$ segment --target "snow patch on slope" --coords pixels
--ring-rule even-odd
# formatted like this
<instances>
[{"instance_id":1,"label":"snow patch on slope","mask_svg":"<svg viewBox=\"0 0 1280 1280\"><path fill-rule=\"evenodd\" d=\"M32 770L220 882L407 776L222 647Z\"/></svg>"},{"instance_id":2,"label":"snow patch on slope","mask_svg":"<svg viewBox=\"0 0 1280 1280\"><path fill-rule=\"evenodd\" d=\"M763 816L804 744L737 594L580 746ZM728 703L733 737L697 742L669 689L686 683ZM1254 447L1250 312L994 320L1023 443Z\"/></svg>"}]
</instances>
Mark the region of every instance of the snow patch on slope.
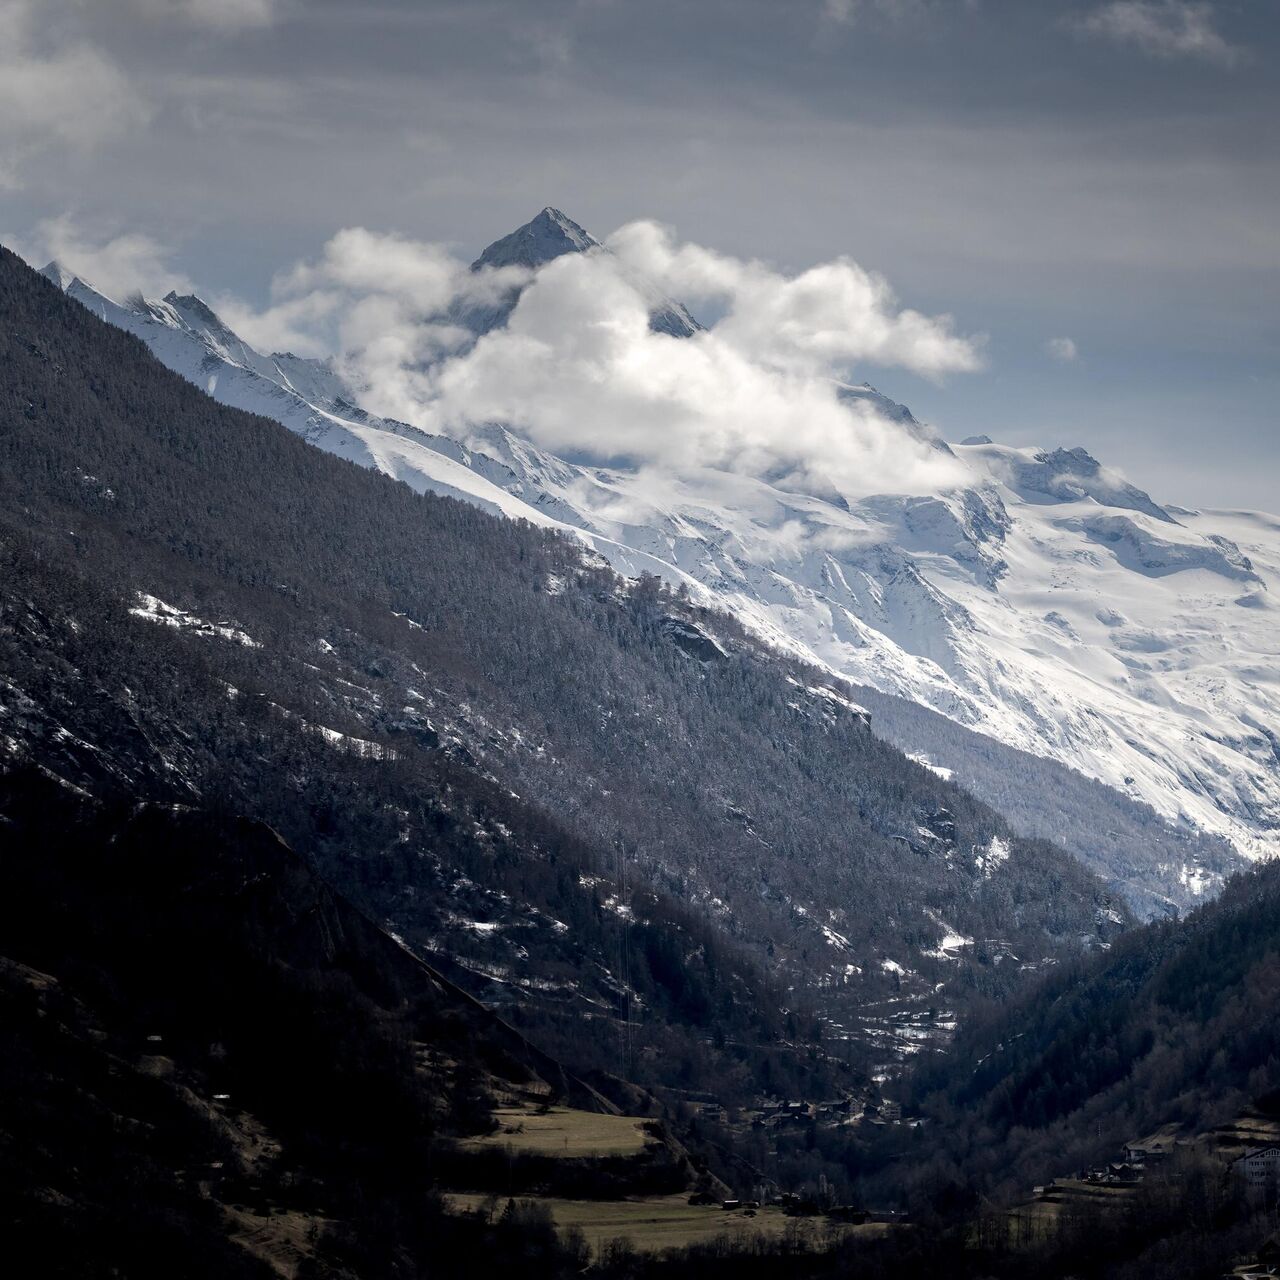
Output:
<instances>
[{"instance_id":1,"label":"snow patch on slope","mask_svg":"<svg viewBox=\"0 0 1280 1280\"><path fill-rule=\"evenodd\" d=\"M138 605L128 610L132 615L157 624L190 631L200 635L218 637L252 648L261 648L260 643L254 640L243 630L229 625L212 623L170 605L150 594L137 592Z\"/></svg>"}]
</instances>

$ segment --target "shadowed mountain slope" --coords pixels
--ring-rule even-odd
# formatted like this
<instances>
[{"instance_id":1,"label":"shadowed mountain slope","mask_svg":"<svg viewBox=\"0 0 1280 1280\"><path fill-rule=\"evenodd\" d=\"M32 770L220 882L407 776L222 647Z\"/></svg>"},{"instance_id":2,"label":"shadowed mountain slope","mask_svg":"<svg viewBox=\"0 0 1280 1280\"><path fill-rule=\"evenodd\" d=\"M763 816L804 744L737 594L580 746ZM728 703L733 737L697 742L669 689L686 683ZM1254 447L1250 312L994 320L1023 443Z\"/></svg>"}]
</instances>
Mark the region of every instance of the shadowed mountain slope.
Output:
<instances>
[{"instance_id":1,"label":"shadowed mountain slope","mask_svg":"<svg viewBox=\"0 0 1280 1280\"><path fill-rule=\"evenodd\" d=\"M564 536L424 494L315 450L274 423L219 406L7 254L0 261L0 348L6 371L0 408L6 754L38 761L78 786L95 777L151 797L226 804L267 821L414 948L448 956L474 992L528 1020L560 1058L677 1088L711 1080L729 1097L792 1087L809 1072L868 1068L947 1034L946 1005L1017 988L1031 968L1106 940L1126 915L1075 861L1043 841L1018 839L989 808L874 737L840 685L761 646L728 618L699 609L650 578L629 585ZM881 1001L889 998L927 1018L900 1044Z\"/></svg>"}]
</instances>

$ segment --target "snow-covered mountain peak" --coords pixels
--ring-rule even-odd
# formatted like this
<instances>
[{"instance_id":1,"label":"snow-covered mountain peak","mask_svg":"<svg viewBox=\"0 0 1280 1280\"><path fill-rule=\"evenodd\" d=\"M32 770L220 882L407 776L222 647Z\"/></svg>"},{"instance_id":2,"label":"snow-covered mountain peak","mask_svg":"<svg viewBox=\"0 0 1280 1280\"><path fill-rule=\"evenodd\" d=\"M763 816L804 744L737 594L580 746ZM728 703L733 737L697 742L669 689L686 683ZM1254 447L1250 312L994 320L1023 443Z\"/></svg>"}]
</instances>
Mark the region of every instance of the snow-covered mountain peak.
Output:
<instances>
[{"instance_id":1,"label":"snow-covered mountain peak","mask_svg":"<svg viewBox=\"0 0 1280 1280\"><path fill-rule=\"evenodd\" d=\"M532 219L506 236L490 244L472 264L472 270L518 266L535 269L567 253L581 252L600 247L600 243L583 228L558 209L548 205Z\"/></svg>"},{"instance_id":2,"label":"snow-covered mountain peak","mask_svg":"<svg viewBox=\"0 0 1280 1280\"><path fill-rule=\"evenodd\" d=\"M894 401L867 382L857 384L838 384L838 394L841 399L848 401L860 401L869 403L884 417L904 425L919 426L918 421L907 406Z\"/></svg>"},{"instance_id":3,"label":"snow-covered mountain peak","mask_svg":"<svg viewBox=\"0 0 1280 1280\"><path fill-rule=\"evenodd\" d=\"M214 310L197 295L180 295L175 291L171 291L162 299L176 311L194 328L204 328L212 332L229 335L231 332Z\"/></svg>"},{"instance_id":4,"label":"snow-covered mountain peak","mask_svg":"<svg viewBox=\"0 0 1280 1280\"><path fill-rule=\"evenodd\" d=\"M68 271L55 259L42 268L39 273L55 284L61 291L66 292L77 278L73 273Z\"/></svg>"},{"instance_id":5,"label":"snow-covered mountain peak","mask_svg":"<svg viewBox=\"0 0 1280 1280\"><path fill-rule=\"evenodd\" d=\"M548 205L529 222L489 245L471 265L471 271L517 268L533 271L567 254L592 251L609 252L596 238L558 209ZM666 297L649 281L631 275L630 282L650 304L650 329L675 337L689 337L702 329L683 304ZM453 309L449 319L479 335L505 324L521 294L523 286L514 283L497 303L463 305Z\"/></svg>"},{"instance_id":6,"label":"snow-covered mountain peak","mask_svg":"<svg viewBox=\"0 0 1280 1280\"><path fill-rule=\"evenodd\" d=\"M1155 502L1148 493L1126 481L1119 473L1101 463L1082 447L1052 449L1016 448L992 443L989 437L972 437L959 446L965 458L996 481L1004 484L1028 501L1070 503L1091 499L1100 506L1136 511L1165 523L1179 523L1167 508Z\"/></svg>"},{"instance_id":7,"label":"snow-covered mountain peak","mask_svg":"<svg viewBox=\"0 0 1280 1280\"><path fill-rule=\"evenodd\" d=\"M203 299L194 294L181 295L171 290L164 298L162 304L149 303L148 308L161 322L174 324L195 334L219 354L224 354L236 362L251 367L265 358L247 345L239 337Z\"/></svg>"},{"instance_id":8,"label":"snow-covered mountain peak","mask_svg":"<svg viewBox=\"0 0 1280 1280\"><path fill-rule=\"evenodd\" d=\"M846 403L867 405L878 415L898 425L914 438L947 455L952 455L951 448L930 425L920 422L907 406L893 400L867 382L853 385L836 382L836 393L839 399Z\"/></svg>"}]
</instances>

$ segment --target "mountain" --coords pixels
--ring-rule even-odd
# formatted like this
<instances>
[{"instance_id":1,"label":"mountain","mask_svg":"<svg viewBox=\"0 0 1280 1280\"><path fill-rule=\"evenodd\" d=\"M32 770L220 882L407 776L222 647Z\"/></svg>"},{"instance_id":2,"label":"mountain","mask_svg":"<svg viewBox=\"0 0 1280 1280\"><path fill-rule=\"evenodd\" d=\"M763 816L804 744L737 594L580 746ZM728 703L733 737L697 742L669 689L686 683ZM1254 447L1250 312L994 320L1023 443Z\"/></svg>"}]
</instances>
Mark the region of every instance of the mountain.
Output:
<instances>
[{"instance_id":1,"label":"mountain","mask_svg":"<svg viewBox=\"0 0 1280 1280\"><path fill-rule=\"evenodd\" d=\"M560 211L548 206L527 223L508 235L490 244L472 264L472 270L490 269L514 266L534 270L559 256L601 248L600 242Z\"/></svg>"},{"instance_id":2,"label":"mountain","mask_svg":"<svg viewBox=\"0 0 1280 1280\"><path fill-rule=\"evenodd\" d=\"M1276 1089L1277 866L1241 874L1189 918L1139 927L1109 887L1053 842L1028 836L958 783L970 776L1024 826L1054 819L1087 846L1089 819L1118 823L1090 852L1131 895L1154 898L1160 857L1174 856L1188 897L1230 865L1214 841L1171 830L1119 792L985 737L898 693L853 686L767 619L799 613L799 571L774 539L770 586L757 542L773 529L765 498L812 526L878 520L893 540L838 555L889 630L918 634L940 672L960 671L947 646L985 616L975 604L929 616L950 511L974 549L966 590L1055 613L1084 648L1090 595L1069 573L1131 593L1098 624L1122 632L1177 578L1206 594L1222 579L1263 592L1266 563L1224 536L1189 535L1195 514L1160 503L1083 453L934 443L988 479L954 495L840 501L785 492L758 478L700 473L683 479L688 546L615 524L583 486L628 493L626 471L573 468L495 425L482 452L362 414L326 365L247 349L198 298L113 304L54 268L45 280L0 249L0 1164L4 1233L56 1275L409 1276L512 1267L532 1276L686 1274L733 1256L755 1275L1217 1275L1274 1224L1200 1147L1122 1201L1057 1215L1045 1236L1013 1240L1004 1210L1033 1177L1055 1176L1159 1125L1188 1135L1241 1115L1259 1133ZM804 1192L788 1210L818 1213L830 1247L748 1241L749 1223L714 1214L741 1234L683 1258L644 1258L553 1231L550 1206L627 1204L626 1220L765 1181ZM592 1123L621 1122L631 1153L570 1154L524 1143L552 1104ZM725 531L716 570L756 592L709 589L707 494ZM871 1203L907 1205L915 1221L850 1227ZM293 426L212 399L225 380L229 393L274 404ZM153 342L184 365L181 377L147 350ZM1058 666L1082 662L1062 640Z\"/></svg>"},{"instance_id":3,"label":"mountain","mask_svg":"<svg viewBox=\"0 0 1280 1280\"><path fill-rule=\"evenodd\" d=\"M112 791L167 804L220 804L263 820L392 931L582 1074L607 1069L651 1088L745 1101L771 1091L869 1092L870 1078L945 1040L972 1000L1013 991L1040 967L1109 940L1129 922L1122 903L1057 847L1016 836L995 811L875 737L843 686L648 577L625 582L573 537L425 494L313 448L272 421L225 408L5 254L0 274L5 382L0 391L0 641L3 645L0 749L10 762L33 761L81 792Z\"/></svg>"},{"instance_id":4,"label":"mountain","mask_svg":"<svg viewBox=\"0 0 1280 1280\"><path fill-rule=\"evenodd\" d=\"M528 276L555 259L571 253L609 252L602 244L558 209L548 206L526 224L489 245L471 265L472 272L489 271ZM632 282L650 303L650 328L674 337L688 337L703 329L683 305L663 296L648 281L632 276ZM500 302L486 306L473 305L453 313L452 318L479 335L504 324L517 303L522 285L517 282L512 284Z\"/></svg>"},{"instance_id":5,"label":"mountain","mask_svg":"<svg viewBox=\"0 0 1280 1280\"><path fill-rule=\"evenodd\" d=\"M1245 856L1272 851L1280 818L1280 751L1270 725L1280 707L1269 582L1280 569L1280 520L1257 513L1193 512L1163 506L1080 449L1013 449L985 442L947 447L905 409L865 384L840 391L953 455L971 479L957 489L927 497L880 496L854 501L781 489L764 478L708 471L677 476L574 465L499 424L475 429L464 444L363 413L329 366L285 355L263 356L246 347L197 299L116 305L53 266L50 276L95 313L138 335L162 361L225 403L272 417L327 451L393 475L418 489L462 498L486 509L572 532L624 574L655 573L707 604L727 609L767 641L860 685L934 709L973 734L947 733L943 752L927 718L897 717L896 744L1000 804L1000 773L973 762L1013 747L1009 765L1025 772L1028 755L1056 761L1085 776L1077 784L1054 774L1073 795L1069 808L1085 812L1095 779L1110 789L1105 806L1125 818L1094 834L1059 820L1060 806L1019 804L1019 831L1062 841L1146 914L1193 903ZM604 252L582 227L548 208L477 258L476 270L529 271L569 252ZM475 320L478 330L504 320L521 287L517 282L502 314Z\"/></svg>"}]
</instances>

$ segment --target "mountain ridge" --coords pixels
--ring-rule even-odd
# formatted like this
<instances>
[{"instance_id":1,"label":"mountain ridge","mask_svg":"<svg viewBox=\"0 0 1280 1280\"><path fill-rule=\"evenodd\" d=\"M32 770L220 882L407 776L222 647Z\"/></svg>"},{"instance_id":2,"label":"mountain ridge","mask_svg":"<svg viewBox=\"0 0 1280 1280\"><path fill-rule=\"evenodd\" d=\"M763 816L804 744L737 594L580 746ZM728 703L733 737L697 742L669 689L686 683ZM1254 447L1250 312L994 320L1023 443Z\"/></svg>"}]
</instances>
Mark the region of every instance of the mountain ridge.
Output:
<instances>
[{"instance_id":1,"label":"mountain ridge","mask_svg":"<svg viewBox=\"0 0 1280 1280\"><path fill-rule=\"evenodd\" d=\"M448 440L354 411L332 371L317 371L306 396L261 357L207 372L206 356L228 359L191 332L188 351L175 350L173 329L94 299L80 285L80 300L143 337L163 360L226 402L267 413L327 449L422 487L459 496L497 511L574 530L623 573L654 572L731 611L767 639L856 682L913 699L1009 746L1060 761L1153 808L1165 824L1263 855L1280 841L1280 761L1253 711L1253 673L1269 652L1267 576L1280 571L1280 539L1247 518L1194 514L1178 517L1081 450L1019 450L979 444L950 448L974 477L965 490L907 499L886 495L854 503L785 491L751 478L709 472L637 485L625 469L579 465L557 458L499 424L473 428L467 441ZM1152 871L1151 889L1182 906L1195 899L1191 885L1214 883L1232 860L1220 848L1203 874L1188 863ZM587 232L549 208L539 215L558 235L557 254L596 250ZM845 390L915 435L918 426L910 411L865 386ZM1206 606L1216 610L1241 647L1216 653L1202 633ZM1140 617L1115 609L1115 598L1136 603ZM1246 554L1234 543L1241 535L1262 541ZM779 535L795 528L805 533L799 548ZM1148 732L1153 714L1167 726L1159 736ZM1280 703L1280 693L1267 681L1262 696ZM824 545L835 538L852 545L845 553ZM634 514L623 522L610 513L624 507Z\"/></svg>"},{"instance_id":2,"label":"mountain ridge","mask_svg":"<svg viewBox=\"0 0 1280 1280\"><path fill-rule=\"evenodd\" d=\"M1012 989L1039 963L1106 942L1129 918L1101 883L1048 841L1018 838L994 811L869 733L864 712L822 673L764 647L740 626L648 578L627 583L561 533L442 500L317 451L275 422L225 408L7 256L0 260L0 299L6 314L1 486L5 492L3 752L38 760L80 788L123 777L137 793L191 803L210 791L270 822L412 946L452 956L474 991L533 1020L550 1052L565 1039L595 1067L623 1040L643 1081L683 1088L718 1071L721 1091L747 1093L766 1071L782 1086L816 1068L855 1082L946 1037L954 1021L927 1001ZM699 1032L713 1014L736 1034L722 1048Z\"/></svg>"}]
</instances>

